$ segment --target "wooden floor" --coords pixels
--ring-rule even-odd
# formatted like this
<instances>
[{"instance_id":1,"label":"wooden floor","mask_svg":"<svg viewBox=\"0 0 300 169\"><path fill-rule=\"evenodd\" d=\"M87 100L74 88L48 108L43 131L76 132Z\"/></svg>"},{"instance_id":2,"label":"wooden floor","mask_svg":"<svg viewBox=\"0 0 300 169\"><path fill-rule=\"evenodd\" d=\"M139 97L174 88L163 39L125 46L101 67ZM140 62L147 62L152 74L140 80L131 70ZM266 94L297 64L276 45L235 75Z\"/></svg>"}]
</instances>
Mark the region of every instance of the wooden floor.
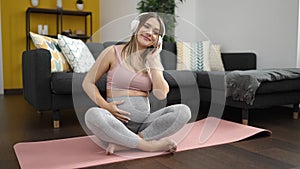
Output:
<instances>
[{"instance_id":1,"label":"wooden floor","mask_svg":"<svg viewBox=\"0 0 300 169\"><path fill-rule=\"evenodd\" d=\"M163 169L167 168L176 169L234 169L300 169L300 120L293 120L290 107L277 107L271 109L257 110L250 112L250 125L268 129L273 132L271 136L260 136L235 143L192 150L183 152L178 152L173 155L165 155L151 158L129 161L94 167L92 168L111 169L151 169ZM51 121L52 117L51 112L38 113L23 99L22 95L0 95L0 169L18 169L19 165L12 147L15 143L27 141L37 141L73 137L86 135L78 122L76 114L71 110L62 112L61 129L53 129ZM231 109L226 109L224 116L226 120L239 121L240 115L238 111Z\"/></svg>"}]
</instances>

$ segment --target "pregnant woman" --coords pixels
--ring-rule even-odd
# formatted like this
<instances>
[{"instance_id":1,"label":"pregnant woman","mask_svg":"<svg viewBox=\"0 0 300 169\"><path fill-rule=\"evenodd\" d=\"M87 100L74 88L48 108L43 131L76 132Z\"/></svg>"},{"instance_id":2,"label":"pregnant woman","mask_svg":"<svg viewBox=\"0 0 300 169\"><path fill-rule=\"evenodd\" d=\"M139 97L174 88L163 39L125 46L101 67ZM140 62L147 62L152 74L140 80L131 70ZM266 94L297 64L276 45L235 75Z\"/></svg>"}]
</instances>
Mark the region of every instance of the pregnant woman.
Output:
<instances>
[{"instance_id":1,"label":"pregnant woman","mask_svg":"<svg viewBox=\"0 0 300 169\"><path fill-rule=\"evenodd\" d=\"M126 148L135 148L144 151L162 151L175 152L177 147L176 142L166 137L172 135L184 126L188 122L191 117L191 112L188 106L181 104L172 105L150 113L150 106L148 96L151 90L154 96L161 100L166 98L169 91L169 86L163 76L163 68L160 59L160 53L162 49L162 38L165 33L165 26L160 17L155 13L142 13L132 21L131 26L133 33L129 42L121 45L116 45L106 48L100 55L91 69L87 74L82 85L84 90L91 99L99 107L92 107L86 112L85 121L87 126L99 140L105 143L105 147L107 154L111 154L119 150ZM106 73L107 75L106 99L101 95L96 86L96 82Z\"/></svg>"}]
</instances>

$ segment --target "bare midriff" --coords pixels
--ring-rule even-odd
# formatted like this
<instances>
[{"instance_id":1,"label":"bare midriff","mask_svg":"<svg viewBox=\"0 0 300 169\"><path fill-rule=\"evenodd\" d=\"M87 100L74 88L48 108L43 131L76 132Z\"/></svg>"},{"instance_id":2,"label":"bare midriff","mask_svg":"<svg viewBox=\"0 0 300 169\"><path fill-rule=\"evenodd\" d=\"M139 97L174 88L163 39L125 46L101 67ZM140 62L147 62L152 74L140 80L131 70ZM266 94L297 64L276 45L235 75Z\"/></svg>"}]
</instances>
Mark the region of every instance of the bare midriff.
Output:
<instances>
[{"instance_id":1,"label":"bare midriff","mask_svg":"<svg viewBox=\"0 0 300 169\"><path fill-rule=\"evenodd\" d=\"M143 91L131 90L107 90L106 94L107 96L107 98L111 98L123 96L142 96L146 97L148 96L148 92Z\"/></svg>"}]
</instances>

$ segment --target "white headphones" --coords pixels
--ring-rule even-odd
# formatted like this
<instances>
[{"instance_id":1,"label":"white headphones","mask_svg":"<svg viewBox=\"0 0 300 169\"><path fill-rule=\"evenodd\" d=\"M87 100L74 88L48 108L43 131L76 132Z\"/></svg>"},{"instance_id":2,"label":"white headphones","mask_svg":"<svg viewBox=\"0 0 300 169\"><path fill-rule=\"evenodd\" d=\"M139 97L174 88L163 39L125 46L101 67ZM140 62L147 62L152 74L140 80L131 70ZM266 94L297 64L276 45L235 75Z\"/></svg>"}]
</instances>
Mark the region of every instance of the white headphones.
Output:
<instances>
[{"instance_id":1,"label":"white headphones","mask_svg":"<svg viewBox=\"0 0 300 169\"><path fill-rule=\"evenodd\" d=\"M139 14L131 23L131 29L132 33L135 33L136 32L140 22L140 18L141 16L149 14L148 12L146 12ZM165 26L162 20L159 18L161 25L162 28L160 28L164 30L163 31L161 36L164 37L165 33Z\"/></svg>"}]
</instances>

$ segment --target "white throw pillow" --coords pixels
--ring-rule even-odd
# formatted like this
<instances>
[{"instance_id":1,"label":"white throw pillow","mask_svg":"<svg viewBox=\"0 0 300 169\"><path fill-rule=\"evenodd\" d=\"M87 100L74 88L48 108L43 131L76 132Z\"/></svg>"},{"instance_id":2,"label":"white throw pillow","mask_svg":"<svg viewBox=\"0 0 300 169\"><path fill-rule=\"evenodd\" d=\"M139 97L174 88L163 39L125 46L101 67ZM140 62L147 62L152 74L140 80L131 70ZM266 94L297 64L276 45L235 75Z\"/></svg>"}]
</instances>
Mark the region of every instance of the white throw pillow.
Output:
<instances>
[{"instance_id":1,"label":"white throw pillow","mask_svg":"<svg viewBox=\"0 0 300 169\"><path fill-rule=\"evenodd\" d=\"M95 62L95 60L93 56L86 45L82 40L77 39L73 39L63 35L58 34L58 44L67 60L70 65L75 73L84 73L89 71L92 66Z\"/></svg>"},{"instance_id":2,"label":"white throw pillow","mask_svg":"<svg viewBox=\"0 0 300 169\"><path fill-rule=\"evenodd\" d=\"M213 71L224 71L224 67L223 62L221 56L221 52L220 47L221 49L220 45L212 44L210 44L209 62L210 66L210 70Z\"/></svg>"},{"instance_id":3,"label":"white throw pillow","mask_svg":"<svg viewBox=\"0 0 300 169\"><path fill-rule=\"evenodd\" d=\"M209 48L210 44L209 41L188 42L183 42L179 41L177 43L176 41L177 49L177 70L201 70L208 71L210 70L209 57Z\"/></svg>"}]
</instances>

